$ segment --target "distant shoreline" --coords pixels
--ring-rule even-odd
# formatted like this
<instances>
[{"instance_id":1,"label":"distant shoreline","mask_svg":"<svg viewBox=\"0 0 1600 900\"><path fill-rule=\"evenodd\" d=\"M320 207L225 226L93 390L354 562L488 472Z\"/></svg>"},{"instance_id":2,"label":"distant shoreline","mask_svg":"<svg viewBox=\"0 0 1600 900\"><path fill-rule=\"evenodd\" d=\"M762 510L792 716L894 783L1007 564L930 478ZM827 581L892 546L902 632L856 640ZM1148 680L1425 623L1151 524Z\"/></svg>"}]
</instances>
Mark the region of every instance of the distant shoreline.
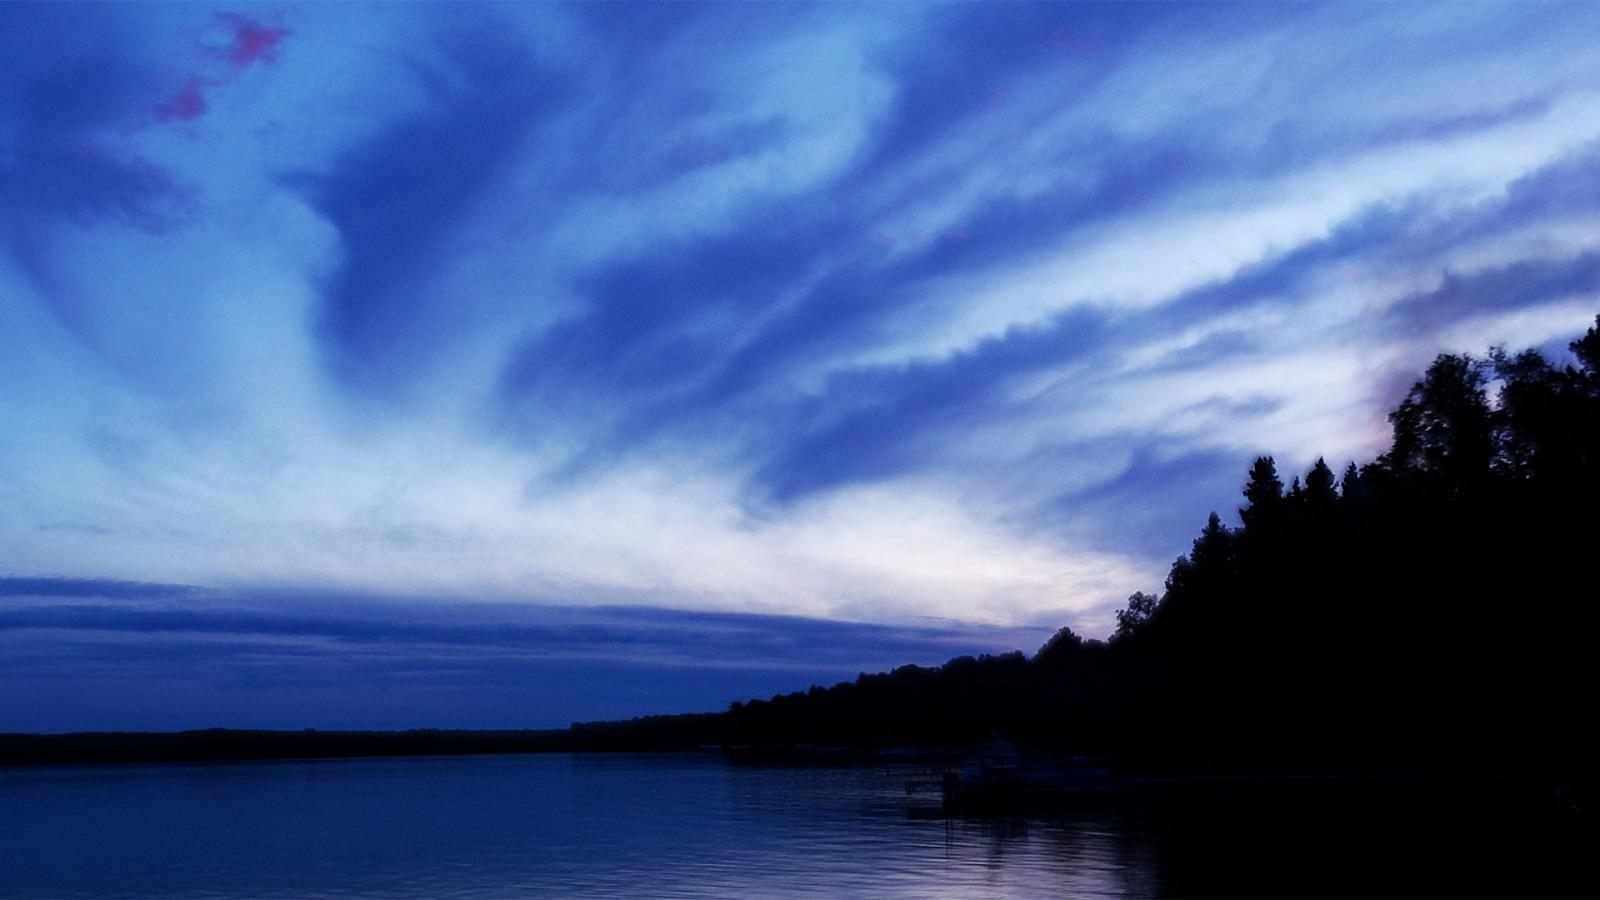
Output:
<instances>
[{"instance_id":1,"label":"distant shoreline","mask_svg":"<svg viewBox=\"0 0 1600 900\"><path fill-rule=\"evenodd\" d=\"M563 729L445 729L425 728L396 730L314 729L288 730L208 728L169 732L0 733L0 768L56 765L233 762L553 753L718 753L735 762L809 765L848 763L955 763L973 749L968 747L884 747L877 744L831 745L795 744L756 746L713 743L691 744L632 733L629 721L578 723Z\"/></svg>"},{"instance_id":2,"label":"distant shoreline","mask_svg":"<svg viewBox=\"0 0 1600 900\"><path fill-rule=\"evenodd\" d=\"M871 765L896 768L958 765L975 747L951 746L814 745L810 744L757 746L709 744L698 745L630 739L615 729L619 722L578 723L566 729L528 729L282 730L214 728L169 732L0 733L0 770L52 766L264 762L565 753L704 753L721 755L733 763L784 765ZM1347 781L1451 781L1538 775L1512 767L1505 770L1407 771L1246 769L1209 771L1183 768L1119 767L1119 794L1140 786Z\"/></svg>"},{"instance_id":3,"label":"distant shoreline","mask_svg":"<svg viewBox=\"0 0 1600 900\"><path fill-rule=\"evenodd\" d=\"M58 734L0 733L0 767L93 764L273 761L300 759L311 760L372 757L443 756L575 751L575 736L570 729L522 730L460 730L418 729L387 731L351 730L269 730L215 728L174 732L81 732Z\"/></svg>"}]
</instances>

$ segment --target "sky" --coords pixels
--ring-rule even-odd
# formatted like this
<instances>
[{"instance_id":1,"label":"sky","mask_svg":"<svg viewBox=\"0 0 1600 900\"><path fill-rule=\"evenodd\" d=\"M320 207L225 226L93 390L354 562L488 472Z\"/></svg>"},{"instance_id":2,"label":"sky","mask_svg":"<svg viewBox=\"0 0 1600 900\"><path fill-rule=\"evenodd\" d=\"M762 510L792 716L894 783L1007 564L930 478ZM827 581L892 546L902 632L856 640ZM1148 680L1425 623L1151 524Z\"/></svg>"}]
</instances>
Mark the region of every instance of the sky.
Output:
<instances>
[{"instance_id":1,"label":"sky","mask_svg":"<svg viewBox=\"0 0 1600 900\"><path fill-rule=\"evenodd\" d=\"M1600 310L1600 4L537 4L4 4L0 15L0 730L232 726L507 727L696 709L964 653L1032 651L1060 625L1103 637L1129 593L1155 590L1213 509L1231 521L1249 462L1271 452L1285 473L1371 458L1387 444L1386 414L1435 353L1536 346L1558 359Z\"/></svg>"}]
</instances>

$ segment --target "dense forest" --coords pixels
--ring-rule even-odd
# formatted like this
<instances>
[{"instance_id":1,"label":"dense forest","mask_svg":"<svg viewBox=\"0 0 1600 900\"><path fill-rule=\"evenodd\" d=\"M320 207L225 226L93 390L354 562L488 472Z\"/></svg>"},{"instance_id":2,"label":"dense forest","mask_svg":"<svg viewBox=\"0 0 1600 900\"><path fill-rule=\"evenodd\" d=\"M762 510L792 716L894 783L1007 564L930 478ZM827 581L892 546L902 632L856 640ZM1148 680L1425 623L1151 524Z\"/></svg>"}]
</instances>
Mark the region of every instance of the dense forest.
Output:
<instances>
[{"instance_id":1,"label":"dense forest","mask_svg":"<svg viewBox=\"0 0 1600 900\"><path fill-rule=\"evenodd\" d=\"M1391 414L1393 444L1375 460L1337 473L1322 460L1285 483L1271 456L1258 458L1247 474L1237 528L1213 513L1188 553L1175 560L1161 594L1134 593L1109 640L1087 640L1064 628L1036 653L957 658L937 668L909 666L825 688L732 705L726 713L573 726L578 745L596 748L719 744L757 748L971 745L996 733L1042 749L1110 755L1128 765L1221 771L1299 768L1369 771L1518 769L1571 772L1600 757L1588 732L1593 690L1600 440L1600 325L1599 318L1561 366L1535 351L1439 356Z\"/></svg>"}]
</instances>

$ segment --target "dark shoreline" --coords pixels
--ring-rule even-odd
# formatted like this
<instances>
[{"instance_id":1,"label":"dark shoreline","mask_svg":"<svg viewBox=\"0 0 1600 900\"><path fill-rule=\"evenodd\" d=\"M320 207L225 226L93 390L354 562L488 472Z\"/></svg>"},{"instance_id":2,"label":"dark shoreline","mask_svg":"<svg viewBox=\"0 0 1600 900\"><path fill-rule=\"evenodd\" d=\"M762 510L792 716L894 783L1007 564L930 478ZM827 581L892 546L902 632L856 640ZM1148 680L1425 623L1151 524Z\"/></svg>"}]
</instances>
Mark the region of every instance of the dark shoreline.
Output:
<instances>
[{"instance_id":1,"label":"dark shoreline","mask_svg":"<svg viewBox=\"0 0 1600 900\"><path fill-rule=\"evenodd\" d=\"M0 767L102 764L238 762L302 759L307 760L384 757L476 755L575 751L574 733L568 729L530 730L454 730L420 729L388 731L304 729L299 731L214 728L176 732L82 732L55 734L0 733Z\"/></svg>"},{"instance_id":2,"label":"dark shoreline","mask_svg":"<svg viewBox=\"0 0 1600 900\"><path fill-rule=\"evenodd\" d=\"M796 766L866 765L892 769L959 766L978 746L890 746L873 743L849 745L700 745L632 739L608 723L579 723L565 729L270 730L214 728L169 732L0 733L0 769L40 766L236 762L501 755L541 753L703 753L720 755L733 764ZM1301 766L1281 770L1257 766L1226 768L1108 762L1116 774L1108 796L1148 793L1208 793L1233 785L1254 788L1294 785L1381 784L1467 784L1554 783L1568 780L1524 768L1446 767L1430 770L1402 767L1387 769Z\"/></svg>"},{"instance_id":3,"label":"dark shoreline","mask_svg":"<svg viewBox=\"0 0 1600 900\"><path fill-rule=\"evenodd\" d=\"M0 732L0 768L28 766L230 762L545 753L717 753L734 763L773 765L898 764L955 764L974 750L969 746L890 747L874 743L851 745L794 744L759 746L685 742L633 731L638 722L578 723L563 729L405 729L401 730L317 729L287 730L210 728L168 732L96 732L40 733Z\"/></svg>"}]
</instances>

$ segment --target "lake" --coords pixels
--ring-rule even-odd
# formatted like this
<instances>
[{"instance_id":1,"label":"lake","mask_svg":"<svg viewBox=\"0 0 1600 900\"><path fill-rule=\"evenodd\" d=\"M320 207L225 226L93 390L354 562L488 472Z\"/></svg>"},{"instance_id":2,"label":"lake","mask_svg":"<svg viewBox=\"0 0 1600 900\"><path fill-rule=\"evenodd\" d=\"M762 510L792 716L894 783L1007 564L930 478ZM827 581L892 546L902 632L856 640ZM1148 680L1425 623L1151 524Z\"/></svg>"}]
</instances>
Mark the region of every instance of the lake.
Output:
<instances>
[{"instance_id":1,"label":"lake","mask_svg":"<svg viewBox=\"0 0 1600 900\"><path fill-rule=\"evenodd\" d=\"M0 770L0 896L124 896L155 897L378 895L391 897L842 896L986 897L1193 894L1496 893L1513 886L1552 887L1544 879L1568 850L1557 843L1520 839L1526 828L1487 829L1459 821L1424 825L1278 809L1239 814L1186 810L1091 809L1069 814L1007 818L945 818L934 795L906 796L904 778L871 768L778 768L731 765L712 755L633 756L552 754L191 765L68 767Z\"/></svg>"}]
</instances>

